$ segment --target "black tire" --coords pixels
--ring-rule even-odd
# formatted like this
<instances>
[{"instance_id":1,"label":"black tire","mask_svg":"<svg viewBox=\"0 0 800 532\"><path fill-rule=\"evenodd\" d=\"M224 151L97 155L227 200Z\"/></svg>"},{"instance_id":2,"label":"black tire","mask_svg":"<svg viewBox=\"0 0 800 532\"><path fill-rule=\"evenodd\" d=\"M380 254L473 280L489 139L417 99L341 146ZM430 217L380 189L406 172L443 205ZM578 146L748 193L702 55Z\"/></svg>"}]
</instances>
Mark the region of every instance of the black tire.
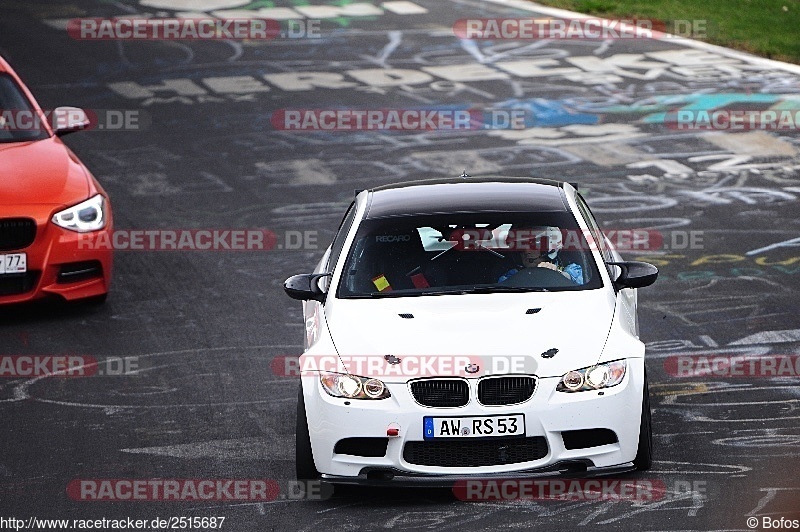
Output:
<instances>
[{"instance_id":1,"label":"black tire","mask_svg":"<svg viewBox=\"0 0 800 532\"><path fill-rule=\"evenodd\" d=\"M643 393L642 409L637 454L633 461L633 463L637 471L646 471L650 469L652 465L652 428L648 381L645 373L645 379Z\"/></svg>"},{"instance_id":2,"label":"black tire","mask_svg":"<svg viewBox=\"0 0 800 532\"><path fill-rule=\"evenodd\" d=\"M297 408L296 437L296 476L297 480L302 481L319 480L320 475L315 466L312 451L309 433L303 393L301 385L299 390Z\"/></svg>"}]
</instances>

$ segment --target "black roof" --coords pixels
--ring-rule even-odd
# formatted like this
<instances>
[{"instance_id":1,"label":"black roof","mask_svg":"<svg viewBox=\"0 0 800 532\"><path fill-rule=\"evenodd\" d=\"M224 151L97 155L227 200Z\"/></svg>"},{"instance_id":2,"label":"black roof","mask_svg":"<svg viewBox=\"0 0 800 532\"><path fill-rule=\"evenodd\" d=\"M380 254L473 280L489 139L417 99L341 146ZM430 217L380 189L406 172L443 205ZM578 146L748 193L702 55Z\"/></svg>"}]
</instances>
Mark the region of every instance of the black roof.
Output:
<instances>
[{"instance_id":1,"label":"black roof","mask_svg":"<svg viewBox=\"0 0 800 532\"><path fill-rule=\"evenodd\" d=\"M492 177L471 178L460 178L412 181L382 186L371 189L372 195L366 218L379 218L425 214L439 214L461 212L561 212L568 210L562 189L563 183L550 180L530 178Z\"/></svg>"}]
</instances>

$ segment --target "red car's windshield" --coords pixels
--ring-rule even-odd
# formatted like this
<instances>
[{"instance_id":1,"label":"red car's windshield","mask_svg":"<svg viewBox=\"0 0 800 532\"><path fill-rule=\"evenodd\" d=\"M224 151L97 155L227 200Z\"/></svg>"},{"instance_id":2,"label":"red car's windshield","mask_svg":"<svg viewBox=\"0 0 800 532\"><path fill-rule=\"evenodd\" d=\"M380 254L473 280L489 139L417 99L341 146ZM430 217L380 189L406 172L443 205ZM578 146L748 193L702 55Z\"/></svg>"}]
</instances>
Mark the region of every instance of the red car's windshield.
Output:
<instances>
[{"instance_id":1,"label":"red car's windshield","mask_svg":"<svg viewBox=\"0 0 800 532\"><path fill-rule=\"evenodd\" d=\"M39 140L49 137L47 131L42 122L43 118L35 111L13 78L7 74L0 73L0 143Z\"/></svg>"}]
</instances>

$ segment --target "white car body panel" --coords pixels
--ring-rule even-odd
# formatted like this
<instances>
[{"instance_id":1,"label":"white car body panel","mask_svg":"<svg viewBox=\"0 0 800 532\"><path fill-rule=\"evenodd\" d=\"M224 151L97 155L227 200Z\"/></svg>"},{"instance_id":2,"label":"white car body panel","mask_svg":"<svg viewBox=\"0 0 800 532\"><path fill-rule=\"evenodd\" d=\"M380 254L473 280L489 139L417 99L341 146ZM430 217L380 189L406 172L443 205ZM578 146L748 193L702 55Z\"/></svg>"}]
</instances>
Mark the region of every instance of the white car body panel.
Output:
<instances>
[{"instance_id":1,"label":"white car body panel","mask_svg":"<svg viewBox=\"0 0 800 532\"><path fill-rule=\"evenodd\" d=\"M606 289L570 292L449 295L418 297L337 300L335 304L326 306L326 319L339 355L380 356L398 356L465 355L478 357L509 356L528 357L532 363L531 371L539 377L560 377L569 370L589 366L597 362L611 326L615 302ZM560 350L555 357L546 359L540 357L541 353L553 348ZM413 313L414 319L399 318L400 313ZM534 314L525 314L531 308L542 310Z\"/></svg>"}]
</instances>

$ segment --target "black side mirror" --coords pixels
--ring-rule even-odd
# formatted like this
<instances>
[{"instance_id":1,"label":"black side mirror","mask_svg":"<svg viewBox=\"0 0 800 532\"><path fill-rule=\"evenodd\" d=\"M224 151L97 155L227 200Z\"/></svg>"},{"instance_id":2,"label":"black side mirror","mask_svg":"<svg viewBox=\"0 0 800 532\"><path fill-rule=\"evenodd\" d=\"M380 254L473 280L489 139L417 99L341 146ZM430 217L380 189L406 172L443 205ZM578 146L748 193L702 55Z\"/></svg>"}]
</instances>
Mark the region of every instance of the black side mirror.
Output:
<instances>
[{"instance_id":1,"label":"black side mirror","mask_svg":"<svg viewBox=\"0 0 800 532\"><path fill-rule=\"evenodd\" d=\"M644 262L630 261L624 262L609 262L606 264L618 266L621 270L621 274L614 282L615 287L619 290L625 288L639 288L648 286L654 283L658 276L658 269L654 265Z\"/></svg>"},{"instance_id":2,"label":"black side mirror","mask_svg":"<svg viewBox=\"0 0 800 532\"><path fill-rule=\"evenodd\" d=\"M325 301L326 293L321 290L317 281L321 278L333 275L329 273L321 273L319 274L305 274L295 275L287 279L284 283L284 289L287 295L291 298L304 301L308 300Z\"/></svg>"}]
</instances>

